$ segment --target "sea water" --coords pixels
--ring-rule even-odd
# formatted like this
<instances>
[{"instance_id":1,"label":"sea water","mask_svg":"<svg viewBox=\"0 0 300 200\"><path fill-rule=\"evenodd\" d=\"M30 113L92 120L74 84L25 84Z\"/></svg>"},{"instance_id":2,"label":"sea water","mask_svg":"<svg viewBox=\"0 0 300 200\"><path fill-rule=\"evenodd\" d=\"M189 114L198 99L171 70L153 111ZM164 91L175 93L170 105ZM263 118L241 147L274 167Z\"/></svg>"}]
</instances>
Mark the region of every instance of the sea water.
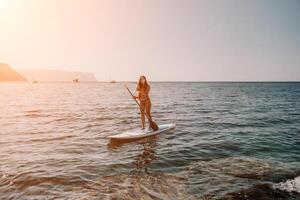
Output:
<instances>
[{"instance_id":1,"label":"sea water","mask_svg":"<svg viewBox=\"0 0 300 200\"><path fill-rule=\"evenodd\" d=\"M135 103L121 83L0 83L0 199L173 199L300 199L299 177L300 173L300 83L252 83L156 82L151 84L151 95L153 120L158 124L175 122L177 125L175 129L151 138L128 143L115 143L109 140L107 136L123 132L140 126L139 111ZM135 90L135 83L126 83L131 89Z\"/></svg>"}]
</instances>

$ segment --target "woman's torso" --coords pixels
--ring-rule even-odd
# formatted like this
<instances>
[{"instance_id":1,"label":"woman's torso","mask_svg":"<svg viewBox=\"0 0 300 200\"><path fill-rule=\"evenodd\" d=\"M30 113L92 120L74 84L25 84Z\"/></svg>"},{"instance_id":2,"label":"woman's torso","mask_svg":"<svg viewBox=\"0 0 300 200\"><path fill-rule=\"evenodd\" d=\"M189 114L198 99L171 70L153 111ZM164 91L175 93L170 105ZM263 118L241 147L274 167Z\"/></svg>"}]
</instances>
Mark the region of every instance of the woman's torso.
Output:
<instances>
[{"instance_id":1,"label":"woman's torso","mask_svg":"<svg viewBox=\"0 0 300 200\"><path fill-rule=\"evenodd\" d=\"M149 101L150 99L149 95L150 87L149 85L147 89L141 89L137 92L139 92L139 97L140 101Z\"/></svg>"}]
</instances>

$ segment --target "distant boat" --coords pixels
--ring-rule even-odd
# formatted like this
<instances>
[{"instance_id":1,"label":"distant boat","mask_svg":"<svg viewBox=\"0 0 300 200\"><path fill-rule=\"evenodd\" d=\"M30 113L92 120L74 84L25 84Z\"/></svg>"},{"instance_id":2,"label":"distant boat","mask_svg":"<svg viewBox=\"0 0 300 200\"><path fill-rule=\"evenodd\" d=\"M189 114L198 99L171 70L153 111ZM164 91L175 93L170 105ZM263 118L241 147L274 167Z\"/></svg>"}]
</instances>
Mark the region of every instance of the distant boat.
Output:
<instances>
[{"instance_id":1,"label":"distant boat","mask_svg":"<svg viewBox=\"0 0 300 200\"><path fill-rule=\"evenodd\" d=\"M32 83L38 83L38 81L34 80L33 79Z\"/></svg>"},{"instance_id":2,"label":"distant boat","mask_svg":"<svg viewBox=\"0 0 300 200\"><path fill-rule=\"evenodd\" d=\"M73 83L79 83L79 79L75 79L74 78Z\"/></svg>"},{"instance_id":3,"label":"distant boat","mask_svg":"<svg viewBox=\"0 0 300 200\"><path fill-rule=\"evenodd\" d=\"M108 82L110 83L116 83L116 81L115 80L111 80L111 81Z\"/></svg>"}]
</instances>

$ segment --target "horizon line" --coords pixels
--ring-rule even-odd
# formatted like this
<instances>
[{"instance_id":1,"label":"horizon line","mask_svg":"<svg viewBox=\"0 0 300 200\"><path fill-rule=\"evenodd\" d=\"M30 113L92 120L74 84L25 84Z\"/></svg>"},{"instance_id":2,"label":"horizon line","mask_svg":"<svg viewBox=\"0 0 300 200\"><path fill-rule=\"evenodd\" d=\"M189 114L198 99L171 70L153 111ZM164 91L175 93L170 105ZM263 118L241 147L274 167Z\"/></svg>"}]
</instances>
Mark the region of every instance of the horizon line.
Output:
<instances>
[{"instance_id":1,"label":"horizon line","mask_svg":"<svg viewBox=\"0 0 300 200\"><path fill-rule=\"evenodd\" d=\"M181 80L177 81L148 81L151 83L300 83L300 80L269 80L264 81L258 80L250 80L240 81L242 80L236 81L222 81L224 80L216 81L193 81L185 80L187 81ZM131 80L125 81L117 81L113 83L112 83L109 81L102 80L98 81L80 81L80 79L78 83L75 83L71 81L38 81L34 83L70 83L74 84L83 83L108 83L112 84L119 83L135 83L138 81L129 81ZM0 83L33 83L33 81L0 81Z\"/></svg>"}]
</instances>

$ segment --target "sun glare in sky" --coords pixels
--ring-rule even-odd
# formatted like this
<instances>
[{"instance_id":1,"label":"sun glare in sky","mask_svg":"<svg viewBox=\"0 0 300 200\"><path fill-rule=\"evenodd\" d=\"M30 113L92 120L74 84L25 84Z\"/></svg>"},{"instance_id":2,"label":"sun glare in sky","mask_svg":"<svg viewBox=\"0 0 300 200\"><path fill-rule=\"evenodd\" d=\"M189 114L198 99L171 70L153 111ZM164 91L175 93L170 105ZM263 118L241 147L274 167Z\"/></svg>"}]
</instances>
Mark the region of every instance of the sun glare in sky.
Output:
<instances>
[{"instance_id":1,"label":"sun glare in sky","mask_svg":"<svg viewBox=\"0 0 300 200\"><path fill-rule=\"evenodd\" d=\"M140 74L144 74L151 80L180 81L221 81L274 80L300 80L300 38L300 1L254 0L241 2L237 0L220 1L198 0L184 1L168 0L164 1L132 0L125 1L113 0L0 0L0 62L9 63L13 68L24 69L54 69L89 72L93 72L99 80L106 80L110 77L117 80L135 80Z\"/></svg>"},{"instance_id":2,"label":"sun glare in sky","mask_svg":"<svg viewBox=\"0 0 300 200\"><path fill-rule=\"evenodd\" d=\"M2 18L9 13L9 9L10 11L13 3L13 1L5 0L4 0L0 0L0 6L1 18Z\"/></svg>"}]
</instances>

